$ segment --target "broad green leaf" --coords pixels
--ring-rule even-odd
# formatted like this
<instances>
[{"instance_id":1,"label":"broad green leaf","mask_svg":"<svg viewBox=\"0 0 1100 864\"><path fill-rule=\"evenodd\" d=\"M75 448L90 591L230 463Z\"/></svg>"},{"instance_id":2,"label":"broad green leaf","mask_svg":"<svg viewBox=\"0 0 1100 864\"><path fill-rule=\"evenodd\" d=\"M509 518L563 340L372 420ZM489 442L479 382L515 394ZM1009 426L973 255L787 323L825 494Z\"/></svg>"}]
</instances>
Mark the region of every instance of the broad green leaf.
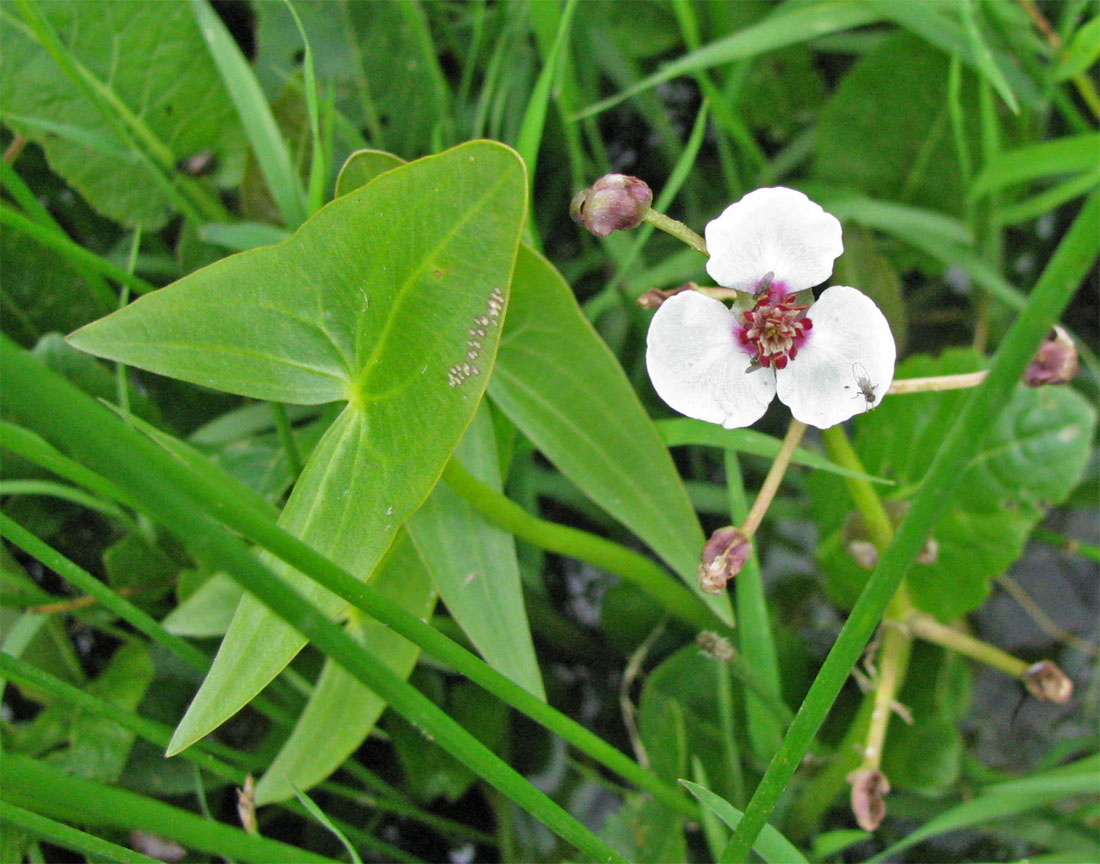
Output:
<instances>
[{"instance_id":1,"label":"broad green leaf","mask_svg":"<svg viewBox=\"0 0 1100 864\"><path fill-rule=\"evenodd\" d=\"M910 34L898 32L860 60L845 76L821 112L816 135L814 178L877 197L954 212L962 209L961 183L947 112L947 86L948 58ZM970 105L971 78L965 77L964 104Z\"/></svg>"},{"instance_id":2,"label":"broad green leaf","mask_svg":"<svg viewBox=\"0 0 1100 864\"><path fill-rule=\"evenodd\" d=\"M240 169L243 140L232 106L185 3L137 4L120 0L75 3L62 0L41 0L36 4L72 54L156 143L161 167L208 150L230 174ZM0 54L0 87L5 95L6 124L45 148L51 167L100 212L117 221L150 229L165 224L173 202L162 181L175 182L170 178L157 179L157 165L140 155L81 88L76 86L32 35L12 4L4 4L0 16L3 50ZM74 128L82 137L59 134L43 124L58 123ZM102 139L110 149L90 147L87 139Z\"/></svg>"},{"instance_id":3,"label":"broad green leaf","mask_svg":"<svg viewBox=\"0 0 1100 864\"><path fill-rule=\"evenodd\" d=\"M990 581L1019 557L1027 537L1049 507L1062 501L1077 484L1087 462L1097 411L1074 390L1062 387L1025 388L1020 384L985 437L961 481L968 494L958 497L938 521L932 535L939 547L936 563L915 565L907 578L915 604L946 621L977 608L988 594ZM856 446L868 471L897 479L901 497L914 493L935 453L944 429L969 394L967 390L891 397L877 410L859 418ZM819 556L831 595L841 604L850 605L867 576L844 550L848 502L837 480L817 473L810 480L822 540ZM915 356L899 366L898 378L963 373L981 367L981 360L971 352L949 351L936 360Z\"/></svg>"},{"instance_id":4,"label":"broad green leaf","mask_svg":"<svg viewBox=\"0 0 1100 864\"><path fill-rule=\"evenodd\" d=\"M327 659L312 694L293 731L257 784L255 792L258 804L291 798L297 789L308 789L329 776L365 739L385 707L385 702L331 659ZM407 538L400 534L372 578L381 594L424 620L430 616L435 599L433 587L422 562ZM419 648L377 621L353 613L346 626L349 635L403 678L409 675L419 654Z\"/></svg>"},{"instance_id":5,"label":"broad green leaf","mask_svg":"<svg viewBox=\"0 0 1100 864\"><path fill-rule=\"evenodd\" d=\"M489 389L492 399L526 435L585 494L642 539L697 591L696 571L703 540L703 533L666 448L615 358L584 317L564 280L547 261L526 247L521 247L512 286L512 296L497 364ZM729 599L725 596L701 595L725 621L732 621Z\"/></svg>"},{"instance_id":6,"label":"broad green leaf","mask_svg":"<svg viewBox=\"0 0 1100 864\"><path fill-rule=\"evenodd\" d=\"M808 864L806 857L788 840L772 826L764 825L752 849L770 864ZM717 815L730 829L735 829L741 820L743 813L713 792L695 783L682 779L678 781L683 785L705 806Z\"/></svg>"},{"instance_id":7,"label":"broad green leaf","mask_svg":"<svg viewBox=\"0 0 1100 864\"><path fill-rule=\"evenodd\" d=\"M491 524L445 484L439 484L406 526L449 612L488 663L538 697L546 699L525 610L514 538L507 532ZM498 455L488 405L481 406L454 455L476 477L499 491L502 484Z\"/></svg>"},{"instance_id":8,"label":"broad green leaf","mask_svg":"<svg viewBox=\"0 0 1100 864\"><path fill-rule=\"evenodd\" d=\"M168 614L161 622L165 630L176 635L198 637L222 636L227 630L243 594L243 589L228 576L223 573L217 573L212 576Z\"/></svg>"},{"instance_id":9,"label":"broad green leaf","mask_svg":"<svg viewBox=\"0 0 1100 864\"><path fill-rule=\"evenodd\" d=\"M908 334L908 317L902 291L901 279L890 258L877 248L874 235L862 226L848 224L843 228L844 250L836 264L831 283L856 287L872 299L887 318L899 354L903 354Z\"/></svg>"},{"instance_id":10,"label":"broad green leaf","mask_svg":"<svg viewBox=\"0 0 1100 864\"><path fill-rule=\"evenodd\" d=\"M382 173L404 164L404 160L392 154L378 150L363 149L351 154L342 167L337 178L334 197L341 197L368 183Z\"/></svg>"},{"instance_id":11,"label":"broad green leaf","mask_svg":"<svg viewBox=\"0 0 1100 864\"><path fill-rule=\"evenodd\" d=\"M423 503L472 416L496 353L499 316L506 301L525 199L523 167L512 150L492 142L474 142L399 168L324 208L283 244L233 256L148 296L71 337L78 347L184 379L258 397L313 403L351 398L315 448L279 520L281 525L362 578L369 577L403 521ZM190 744L233 714L275 676L305 643L295 630L277 619L258 601L247 596L240 605L209 675L172 741L173 752ZM339 613L345 603L310 581L270 562L327 615Z\"/></svg>"},{"instance_id":12,"label":"broad green leaf","mask_svg":"<svg viewBox=\"0 0 1100 864\"><path fill-rule=\"evenodd\" d=\"M1064 81L1086 72L1100 57L1100 15L1097 15L1076 31L1061 55L1053 75L1054 81Z\"/></svg>"}]
</instances>

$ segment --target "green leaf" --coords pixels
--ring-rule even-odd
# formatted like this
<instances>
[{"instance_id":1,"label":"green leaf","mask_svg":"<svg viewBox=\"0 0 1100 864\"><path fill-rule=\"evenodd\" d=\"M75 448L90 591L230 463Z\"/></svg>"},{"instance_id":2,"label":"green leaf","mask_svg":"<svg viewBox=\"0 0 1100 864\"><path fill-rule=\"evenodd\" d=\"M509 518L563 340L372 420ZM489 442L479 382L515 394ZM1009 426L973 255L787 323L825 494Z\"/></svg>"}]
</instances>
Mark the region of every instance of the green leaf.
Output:
<instances>
[{"instance_id":1,"label":"green leaf","mask_svg":"<svg viewBox=\"0 0 1100 864\"><path fill-rule=\"evenodd\" d=\"M849 71L822 110L817 128L814 167L814 178L873 196L954 212L962 211L961 183L947 112L948 59L914 36L901 31L879 45Z\"/></svg>"},{"instance_id":2,"label":"green leaf","mask_svg":"<svg viewBox=\"0 0 1100 864\"><path fill-rule=\"evenodd\" d=\"M336 108L367 133L372 145L385 147L409 158L430 150L430 139L437 126L446 125L451 114L450 92L420 3L364 3L351 0L336 0L326 3L295 3L313 53L317 78L333 88ZM256 64L260 76L276 87L296 72L296 56L301 50L301 38L289 11L280 3L263 3L256 7L258 19Z\"/></svg>"},{"instance_id":3,"label":"green leaf","mask_svg":"<svg viewBox=\"0 0 1100 864\"><path fill-rule=\"evenodd\" d=\"M605 839L630 861L639 864L666 864L670 862L688 860L683 829L683 817L665 807L648 796L634 794L628 796L619 809L608 817L599 835Z\"/></svg>"},{"instance_id":4,"label":"green leaf","mask_svg":"<svg viewBox=\"0 0 1100 864\"><path fill-rule=\"evenodd\" d=\"M363 149L351 154L344 163L337 178L335 190L335 197L339 198L368 183L380 174L404 164L404 160L392 154L378 150Z\"/></svg>"},{"instance_id":5,"label":"green leaf","mask_svg":"<svg viewBox=\"0 0 1100 864\"><path fill-rule=\"evenodd\" d=\"M916 564L908 578L916 606L946 621L979 607L989 592L989 581L1019 557L1027 538L1048 507L1063 500L1077 484L1086 465L1097 412L1073 389L1054 387L1033 389L1018 386L968 465L962 480L968 494L958 497L937 522L932 535L938 545L938 557L934 564ZM935 454L944 428L969 394L964 391L895 396L860 420L856 447L867 470L897 479L902 491L916 489ZM847 514L838 482L819 474L810 479L814 503L823 537L819 557L831 595L843 605L850 605L867 576L843 550L843 523ZM949 351L936 360L915 356L899 366L898 378L962 373L980 368L981 362L972 352Z\"/></svg>"},{"instance_id":6,"label":"green leaf","mask_svg":"<svg viewBox=\"0 0 1100 864\"><path fill-rule=\"evenodd\" d=\"M1061 55L1053 74L1053 80L1059 82L1067 80L1084 73L1095 63L1100 55L1100 16L1097 16L1076 31Z\"/></svg>"},{"instance_id":7,"label":"green leaf","mask_svg":"<svg viewBox=\"0 0 1100 864\"><path fill-rule=\"evenodd\" d=\"M993 86L1013 113L1019 115L1019 105L1011 86L1000 68L996 59L986 44L979 21L979 17L974 7L975 0L960 0L963 20L970 46L972 56L978 69Z\"/></svg>"},{"instance_id":8,"label":"green leaf","mask_svg":"<svg viewBox=\"0 0 1100 864\"><path fill-rule=\"evenodd\" d=\"M874 235L863 226L848 224L843 228L844 252L837 261L831 283L855 287L871 298L887 318L899 354L903 355L908 333L908 317L902 291L901 279L890 258L877 248Z\"/></svg>"},{"instance_id":9,"label":"green leaf","mask_svg":"<svg viewBox=\"0 0 1100 864\"><path fill-rule=\"evenodd\" d=\"M272 196L278 204L284 223L293 228L302 223L307 215L304 192L292 165L289 151L268 104L248 62L223 22L206 0L190 0L190 9L237 113Z\"/></svg>"},{"instance_id":10,"label":"green leaf","mask_svg":"<svg viewBox=\"0 0 1100 864\"><path fill-rule=\"evenodd\" d=\"M445 484L439 484L406 526L449 612L489 664L541 699L546 698L526 614L514 539L509 533L491 524ZM454 456L481 481L499 491L502 485L497 450L488 405L480 408Z\"/></svg>"},{"instance_id":11,"label":"green leaf","mask_svg":"<svg viewBox=\"0 0 1100 864\"><path fill-rule=\"evenodd\" d=\"M222 636L227 630L244 592L237 583L222 572L212 576L167 615L161 622L164 629L170 633L181 636L201 637Z\"/></svg>"},{"instance_id":12,"label":"green leaf","mask_svg":"<svg viewBox=\"0 0 1100 864\"><path fill-rule=\"evenodd\" d=\"M324 208L284 244L230 257L145 298L72 336L77 347L169 375L255 397L309 403L352 399L316 447L280 518L280 524L361 577L368 578L403 521L421 505L473 414L494 358L499 328L494 324L506 298L525 200L523 167L511 149L489 142L474 142L394 170ZM240 606L208 678L176 734L173 751L206 734L256 694L300 649L305 640L250 596ZM330 615L345 603L302 577L289 578Z\"/></svg>"},{"instance_id":13,"label":"green leaf","mask_svg":"<svg viewBox=\"0 0 1100 864\"><path fill-rule=\"evenodd\" d=\"M973 196L979 196L1017 184L1047 177L1093 171L1097 164L1097 155L1100 151L1100 134L1091 133L1047 141L996 153L973 182L969 193Z\"/></svg>"},{"instance_id":14,"label":"green leaf","mask_svg":"<svg viewBox=\"0 0 1100 864\"><path fill-rule=\"evenodd\" d=\"M97 101L70 79L7 4L0 13L4 48L0 62L0 87L5 93L6 122L14 131L44 146L52 168L101 213L122 223L153 229L163 226L175 204L167 184L187 178L169 176L175 161L209 150L228 173L240 170L243 140L231 103L206 52L199 30L183 3L137 4L121 0L82 3L48 0L35 5L56 32L65 39L65 47L109 95ZM116 104L115 115L128 118L131 134L119 131L119 124L100 110L105 103ZM87 137L83 139L48 131L47 123L63 123ZM89 147L87 136L105 141L110 150ZM135 135L146 139L140 146Z\"/></svg>"},{"instance_id":15,"label":"green leaf","mask_svg":"<svg viewBox=\"0 0 1100 864\"><path fill-rule=\"evenodd\" d=\"M752 848L769 864L808 864L806 857L788 840L773 827L769 825L765 825ZM693 782L682 779L678 781L686 788L705 806L717 815L730 829L736 829L744 814L725 800L711 791Z\"/></svg>"},{"instance_id":16,"label":"green leaf","mask_svg":"<svg viewBox=\"0 0 1100 864\"><path fill-rule=\"evenodd\" d=\"M308 789L325 779L364 741L386 706L382 699L331 659L327 659L312 694L293 731L255 787L257 805L292 797L298 789ZM423 563L405 535L400 533L371 580L381 594L423 620L429 618L435 601L435 594ZM345 628L351 637L403 679L410 674L419 654L419 649L381 623L354 613Z\"/></svg>"},{"instance_id":17,"label":"green leaf","mask_svg":"<svg viewBox=\"0 0 1100 864\"><path fill-rule=\"evenodd\" d=\"M511 305L505 324L497 366L489 387L490 396L520 429L584 493L641 538L697 592L696 568L703 541L702 531L671 458L616 359L584 317L564 280L544 258L521 246L513 281ZM710 607L729 623L733 618L727 596L702 595Z\"/></svg>"}]
</instances>

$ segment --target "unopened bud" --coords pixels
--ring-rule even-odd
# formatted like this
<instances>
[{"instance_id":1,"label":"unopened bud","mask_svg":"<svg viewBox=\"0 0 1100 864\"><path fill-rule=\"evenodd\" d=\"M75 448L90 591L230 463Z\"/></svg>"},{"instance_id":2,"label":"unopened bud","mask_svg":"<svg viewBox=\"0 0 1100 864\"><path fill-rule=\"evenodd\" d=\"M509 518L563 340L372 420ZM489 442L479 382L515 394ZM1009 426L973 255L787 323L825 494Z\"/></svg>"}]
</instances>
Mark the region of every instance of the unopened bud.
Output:
<instances>
[{"instance_id":1,"label":"unopened bud","mask_svg":"<svg viewBox=\"0 0 1100 864\"><path fill-rule=\"evenodd\" d=\"M891 787L887 778L879 769L858 769L846 777L851 786L851 808L859 827L867 831L875 831L881 823L886 813L884 798L890 791Z\"/></svg>"},{"instance_id":2,"label":"unopened bud","mask_svg":"<svg viewBox=\"0 0 1100 864\"><path fill-rule=\"evenodd\" d=\"M738 528L727 526L714 532L703 548L698 574L699 588L706 593L719 594L723 592L728 582L740 572L752 551L751 543Z\"/></svg>"},{"instance_id":3,"label":"unopened bud","mask_svg":"<svg viewBox=\"0 0 1100 864\"><path fill-rule=\"evenodd\" d=\"M258 828L255 811L254 781L252 775L247 774L243 788L237 790L237 809L239 818L245 831L251 834L258 834Z\"/></svg>"},{"instance_id":4,"label":"unopened bud","mask_svg":"<svg viewBox=\"0 0 1100 864\"><path fill-rule=\"evenodd\" d=\"M736 651L728 639L712 631L702 631L696 638L696 642L701 652L711 659L723 662L731 661L736 655Z\"/></svg>"},{"instance_id":5,"label":"unopened bud","mask_svg":"<svg viewBox=\"0 0 1100 864\"><path fill-rule=\"evenodd\" d=\"M1074 378L1078 370L1078 352L1071 338L1061 326L1055 325L1048 336L1041 344L1035 356L1025 371L1023 382L1029 387L1037 387L1049 384L1067 384Z\"/></svg>"},{"instance_id":6,"label":"unopened bud","mask_svg":"<svg viewBox=\"0 0 1100 864\"><path fill-rule=\"evenodd\" d=\"M698 287L695 283L687 282L677 288L664 290L662 289L651 289L642 294L637 301L640 306L647 309L654 309L658 308L670 297L687 290L694 290Z\"/></svg>"},{"instance_id":7,"label":"unopened bud","mask_svg":"<svg viewBox=\"0 0 1100 864\"><path fill-rule=\"evenodd\" d=\"M589 188L578 193L572 201L570 209L571 217L597 237L604 237L616 230L633 228L640 224L652 202L652 192L645 182L636 177L620 174L608 174L600 178Z\"/></svg>"},{"instance_id":8,"label":"unopened bud","mask_svg":"<svg viewBox=\"0 0 1100 864\"><path fill-rule=\"evenodd\" d=\"M1034 664L1027 669L1024 678L1025 686L1032 695L1040 700L1061 703L1068 702L1073 693L1073 683L1057 665L1050 661L1045 660Z\"/></svg>"}]
</instances>

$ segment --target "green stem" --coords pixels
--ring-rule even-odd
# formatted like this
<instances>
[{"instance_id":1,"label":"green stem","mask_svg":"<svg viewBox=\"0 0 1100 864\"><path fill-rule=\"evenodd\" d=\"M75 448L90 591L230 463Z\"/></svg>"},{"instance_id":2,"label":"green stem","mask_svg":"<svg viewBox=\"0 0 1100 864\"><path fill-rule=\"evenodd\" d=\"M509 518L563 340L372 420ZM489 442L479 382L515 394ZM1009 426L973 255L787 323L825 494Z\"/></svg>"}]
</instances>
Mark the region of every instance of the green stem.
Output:
<instances>
[{"instance_id":1,"label":"green stem","mask_svg":"<svg viewBox=\"0 0 1100 864\"><path fill-rule=\"evenodd\" d=\"M882 555L890 545L894 535L893 525L880 498L871 482L858 475L866 475L863 466L842 426L838 425L821 431L821 436L828 455L834 463L849 470L843 479L868 531L871 541Z\"/></svg>"},{"instance_id":2,"label":"green stem","mask_svg":"<svg viewBox=\"0 0 1100 864\"><path fill-rule=\"evenodd\" d=\"M753 505L741 527L741 531L747 541L752 539L777 491L800 441L807 427L803 422L792 419L780 449L770 468L759 493Z\"/></svg>"},{"instance_id":3,"label":"green stem","mask_svg":"<svg viewBox=\"0 0 1100 864\"><path fill-rule=\"evenodd\" d=\"M1018 678L1023 678L1029 667L1028 663L998 648L950 626L941 623L931 615L915 611L907 616L905 623L913 634L925 640L969 657Z\"/></svg>"},{"instance_id":4,"label":"green stem","mask_svg":"<svg viewBox=\"0 0 1100 864\"><path fill-rule=\"evenodd\" d=\"M270 403L279 440L285 456L289 473L293 478L297 478L302 470L302 459L295 440L285 404L275 402Z\"/></svg>"},{"instance_id":5,"label":"green stem","mask_svg":"<svg viewBox=\"0 0 1100 864\"><path fill-rule=\"evenodd\" d=\"M875 688L870 719L863 745L861 768L877 770L880 766L887 730L898 692L904 680L910 655L912 640L904 628L893 621L885 620L883 626L882 644L876 664Z\"/></svg>"},{"instance_id":6,"label":"green stem","mask_svg":"<svg viewBox=\"0 0 1100 864\"><path fill-rule=\"evenodd\" d=\"M684 224L650 208L643 216L643 221L675 237L704 255L709 255L706 248L705 239Z\"/></svg>"},{"instance_id":7,"label":"green stem","mask_svg":"<svg viewBox=\"0 0 1100 864\"><path fill-rule=\"evenodd\" d=\"M490 521L537 547L584 561L630 581L658 601L672 614L696 630L718 630L725 635L731 632L729 627L715 615L705 603L659 565L642 554L596 535L535 517L504 495L478 480L453 458L444 470L443 479L447 485Z\"/></svg>"},{"instance_id":8,"label":"green stem","mask_svg":"<svg viewBox=\"0 0 1100 864\"><path fill-rule=\"evenodd\" d=\"M959 480L987 430L1003 408L1039 344L1064 309L1096 257L1095 237L1100 233L1100 193L1094 192L1084 203L1028 298L1027 305L1006 333L994 357L987 380L974 389L945 436L917 494L890 547L872 573L794 719L781 746L746 809L743 818L721 858L724 864L743 861L779 798L792 777L848 675L940 515L951 502Z\"/></svg>"},{"instance_id":9,"label":"green stem","mask_svg":"<svg viewBox=\"0 0 1100 864\"><path fill-rule=\"evenodd\" d=\"M893 381L888 392L891 395L907 394L921 392L935 392L958 389L966 389L974 387L981 383L987 375L987 371L983 370L978 372L954 375L907 379L897 379Z\"/></svg>"}]
</instances>

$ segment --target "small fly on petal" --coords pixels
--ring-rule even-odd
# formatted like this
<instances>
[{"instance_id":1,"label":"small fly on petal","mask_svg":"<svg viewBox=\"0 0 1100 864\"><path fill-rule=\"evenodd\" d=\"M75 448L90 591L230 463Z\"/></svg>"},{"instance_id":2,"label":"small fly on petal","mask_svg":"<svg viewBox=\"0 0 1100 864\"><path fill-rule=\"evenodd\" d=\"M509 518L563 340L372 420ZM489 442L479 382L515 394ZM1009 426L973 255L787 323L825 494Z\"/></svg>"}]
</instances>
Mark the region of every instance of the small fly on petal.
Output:
<instances>
[{"instance_id":1,"label":"small fly on petal","mask_svg":"<svg viewBox=\"0 0 1100 864\"><path fill-rule=\"evenodd\" d=\"M856 386L858 392L851 398L863 398L865 401L865 411L875 404L876 395L875 391L877 385L873 384L869 374L865 367L859 362L852 363L852 371ZM848 385L844 385L844 389L853 389Z\"/></svg>"}]
</instances>

